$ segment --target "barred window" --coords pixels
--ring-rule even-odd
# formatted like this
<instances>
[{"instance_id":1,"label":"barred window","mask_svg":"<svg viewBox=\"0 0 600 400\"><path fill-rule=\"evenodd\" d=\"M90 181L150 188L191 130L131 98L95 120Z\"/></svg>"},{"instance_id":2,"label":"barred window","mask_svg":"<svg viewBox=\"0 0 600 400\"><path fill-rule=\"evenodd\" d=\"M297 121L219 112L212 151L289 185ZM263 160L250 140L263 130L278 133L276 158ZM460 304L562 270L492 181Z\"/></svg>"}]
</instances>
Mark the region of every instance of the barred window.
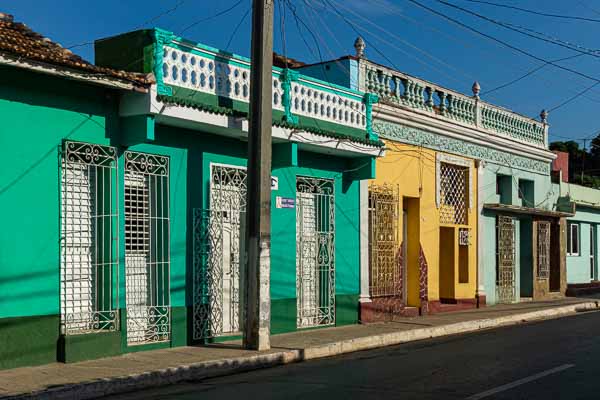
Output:
<instances>
[{"instance_id":1,"label":"barred window","mask_svg":"<svg viewBox=\"0 0 600 400\"><path fill-rule=\"evenodd\" d=\"M61 304L61 331L66 335L108 330L116 330L118 326L118 264L118 247L116 243L118 216L116 192L116 178L117 164L116 149L112 147L78 142L66 141L63 148L61 166L61 272L60 276Z\"/></svg>"},{"instance_id":2,"label":"barred window","mask_svg":"<svg viewBox=\"0 0 600 400\"><path fill-rule=\"evenodd\" d=\"M440 216L440 223L445 224L452 224L465 225L468 223L469 193L469 167L442 162L440 164L439 178Z\"/></svg>"},{"instance_id":3,"label":"barred window","mask_svg":"<svg viewBox=\"0 0 600 400\"><path fill-rule=\"evenodd\" d=\"M127 340L129 345L166 341L170 339L170 236L169 213L169 158L157 155L126 151L124 155L125 163L125 262L127 321Z\"/></svg>"}]
</instances>

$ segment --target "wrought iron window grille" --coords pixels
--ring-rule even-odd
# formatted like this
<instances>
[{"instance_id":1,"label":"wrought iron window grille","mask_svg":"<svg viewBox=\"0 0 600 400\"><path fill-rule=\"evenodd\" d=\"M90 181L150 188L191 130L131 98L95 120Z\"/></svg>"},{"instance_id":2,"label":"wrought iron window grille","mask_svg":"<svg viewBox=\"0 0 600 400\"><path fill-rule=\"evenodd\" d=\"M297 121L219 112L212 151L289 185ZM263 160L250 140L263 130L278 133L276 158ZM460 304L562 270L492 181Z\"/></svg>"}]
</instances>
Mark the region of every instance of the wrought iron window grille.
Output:
<instances>
[{"instance_id":1,"label":"wrought iron window grille","mask_svg":"<svg viewBox=\"0 0 600 400\"><path fill-rule=\"evenodd\" d=\"M127 341L129 345L136 345L170 340L171 330L170 285L170 222L169 183L169 158L164 156L127 151L124 153L125 165L125 265L127 316Z\"/></svg>"},{"instance_id":2,"label":"wrought iron window grille","mask_svg":"<svg viewBox=\"0 0 600 400\"><path fill-rule=\"evenodd\" d=\"M116 234L118 225L118 197L116 179L117 169L117 153L114 147L71 141L64 141L61 156L61 234L60 251L61 257L60 280L61 333L68 335L105 331L113 331L119 329L118 304L118 235Z\"/></svg>"}]
</instances>

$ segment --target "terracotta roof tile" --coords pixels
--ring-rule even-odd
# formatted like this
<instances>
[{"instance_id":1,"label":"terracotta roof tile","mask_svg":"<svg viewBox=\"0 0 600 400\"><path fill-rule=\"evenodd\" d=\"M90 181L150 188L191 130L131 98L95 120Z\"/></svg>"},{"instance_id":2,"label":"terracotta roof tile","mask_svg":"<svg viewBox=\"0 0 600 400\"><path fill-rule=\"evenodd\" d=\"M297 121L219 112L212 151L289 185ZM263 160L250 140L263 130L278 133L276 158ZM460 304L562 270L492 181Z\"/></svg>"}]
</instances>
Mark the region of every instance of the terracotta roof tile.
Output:
<instances>
[{"instance_id":1,"label":"terracotta roof tile","mask_svg":"<svg viewBox=\"0 0 600 400\"><path fill-rule=\"evenodd\" d=\"M4 13L0 13L0 52L43 63L66 67L88 73L113 78L139 86L148 86L154 81L150 75L122 71L94 65L48 38L32 30L23 23L15 22L12 16Z\"/></svg>"}]
</instances>

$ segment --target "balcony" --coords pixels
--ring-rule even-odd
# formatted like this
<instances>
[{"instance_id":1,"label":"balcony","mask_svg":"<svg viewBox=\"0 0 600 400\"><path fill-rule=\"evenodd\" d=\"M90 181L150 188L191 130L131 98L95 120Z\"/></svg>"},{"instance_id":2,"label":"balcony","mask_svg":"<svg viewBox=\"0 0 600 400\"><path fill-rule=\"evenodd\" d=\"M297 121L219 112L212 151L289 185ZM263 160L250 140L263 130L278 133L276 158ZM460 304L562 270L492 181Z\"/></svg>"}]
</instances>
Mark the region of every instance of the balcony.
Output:
<instances>
[{"instance_id":1,"label":"balcony","mask_svg":"<svg viewBox=\"0 0 600 400\"><path fill-rule=\"evenodd\" d=\"M251 63L249 59L200 44L187 41L157 28L155 32L155 42L153 58L154 72L157 82L158 97L163 101L201 108L219 113L247 115L249 110L250 90L250 71ZM272 100L274 125L301 129L330 136L373 145L381 144L371 128L371 104L373 97L351 89L339 86L300 74L296 71L274 67L272 74Z\"/></svg>"},{"instance_id":2,"label":"balcony","mask_svg":"<svg viewBox=\"0 0 600 400\"><path fill-rule=\"evenodd\" d=\"M364 68L365 84L363 89L379 96L380 102L407 108L449 121L488 132L493 135L505 138L531 146L543 149L547 149L547 124L518 114L511 111L488 103L481 100L476 96L472 97L441 87L431 83L367 61Z\"/></svg>"}]
</instances>

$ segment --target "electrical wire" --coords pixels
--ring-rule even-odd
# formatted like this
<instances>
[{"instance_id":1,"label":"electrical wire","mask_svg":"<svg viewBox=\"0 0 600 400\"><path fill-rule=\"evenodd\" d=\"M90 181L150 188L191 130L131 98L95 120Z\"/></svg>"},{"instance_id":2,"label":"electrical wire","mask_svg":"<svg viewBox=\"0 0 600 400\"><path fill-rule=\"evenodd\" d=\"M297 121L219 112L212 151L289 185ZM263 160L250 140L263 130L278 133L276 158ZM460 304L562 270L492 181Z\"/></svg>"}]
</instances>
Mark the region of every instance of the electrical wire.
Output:
<instances>
[{"instance_id":1,"label":"electrical wire","mask_svg":"<svg viewBox=\"0 0 600 400\"><path fill-rule=\"evenodd\" d=\"M165 16L174 12L181 6L185 3L186 0L179 0L174 6L151 18L136 27L132 29L134 31L140 29L145 26L156 21ZM85 42L73 45L65 48L67 49L71 49L88 45L94 44L94 41L88 41L90 42Z\"/></svg>"},{"instance_id":2,"label":"electrical wire","mask_svg":"<svg viewBox=\"0 0 600 400\"><path fill-rule=\"evenodd\" d=\"M588 55L599 58L598 50L590 49L555 38L549 36L526 27L503 22L459 6L444 0L436 0L437 2L447 6L461 11L491 23L498 25L502 27L529 37L562 47Z\"/></svg>"},{"instance_id":3,"label":"electrical wire","mask_svg":"<svg viewBox=\"0 0 600 400\"><path fill-rule=\"evenodd\" d=\"M501 4L488 1L480 0L463 0L474 3L478 3L504 8L511 9L523 12L541 16L556 18L577 20L591 22L600 22L600 19L596 19L592 18L576 16L570 16L558 14L545 13L523 8L521 7L504 4Z\"/></svg>"},{"instance_id":4,"label":"electrical wire","mask_svg":"<svg viewBox=\"0 0 600 400\"><path fill-rule=\"evenodd\" d=\"M472 32L502 45L514 51L536 60L546 63L557 68L571 73L596 82L600 82L600 79L591 76L576 70L562 66L551 61L535 55L529 52L491 35L478 30L466 24L447 15L429 7L416 0L407 0L410 2L425 10L464 28Z\"/></svg>"},{"instance_id":5,"label":"electrical wire","mask_svg":"<svg viewBox=\"0 0 600 400\"><path fill-rule=\"evenodd\" d=\"M234 30L230 36L230 37L225 48L228 51L232 41L241 26L249 14L252 8L253 7L249 7L245 13L239 21Z\"/></svg>"},{"instance_id":6,"label":"electrical wire","mask_svg":"<svg viewBox=\"0 0 600 400\"><path fill-rule=\"evenodd\" d=\"M514 84L542 69L548 65L548 63L545 63L533 69L524 74L517 78L506 83L493 88L493 89L488 90L481 93L481 96L486 95L505 88ZM558 62L567 60L579 57L583 55L582 53L558 59L552 60L552 62Z\"/></svg>"},{"instance_id":7,"label":"electrical wire","mask_svg":"<svg viewBox=\"0 0 600 400\"><path fill-rule=\"evenodd\" d=\"M206 22L217 17L227 14L238 6L243 2L246 0L238 0L238 1L234 3L230 6L227 8L212 15L211 16L200 19L187 26L182 30L179 33L180 36L187 31L197 25L203 22Z\"/></svg>"},{"instance_id":8,"label":"electrical wire","mask_svg":"<svg viewBox=\"0 0 600 400\"><path fill-rule=\"evenodd\" d=\"M591 85L575 95L564 101L554 107L549 109L548 112L552 112L568 104L578 98L592 89L597 86L600 82L596 82Z\"/></svg>"},{"instance_id":9,"label":"electrical wire","mask_svg":"<svg viewBox=\"0 0 600 400\"><path fill-rule=\"evenodd\" d=\"M335 0L330 0L341 9L349 13L373 27L381 31L388 36L392 37L400 42L422 54L432 60L438 62L438 63L455 71L470 79L477 79L475 76L451 65L417 46L414 45L393 32L382 27L378 24L363 16L357 13L347 6L342 3ZM387 41L387 44L395 48L398 48L392 43ZM386 39L378 38L382 41ZM371 35L373 35L372 32L368 31Z\"/></svg>"}]
</instances>

